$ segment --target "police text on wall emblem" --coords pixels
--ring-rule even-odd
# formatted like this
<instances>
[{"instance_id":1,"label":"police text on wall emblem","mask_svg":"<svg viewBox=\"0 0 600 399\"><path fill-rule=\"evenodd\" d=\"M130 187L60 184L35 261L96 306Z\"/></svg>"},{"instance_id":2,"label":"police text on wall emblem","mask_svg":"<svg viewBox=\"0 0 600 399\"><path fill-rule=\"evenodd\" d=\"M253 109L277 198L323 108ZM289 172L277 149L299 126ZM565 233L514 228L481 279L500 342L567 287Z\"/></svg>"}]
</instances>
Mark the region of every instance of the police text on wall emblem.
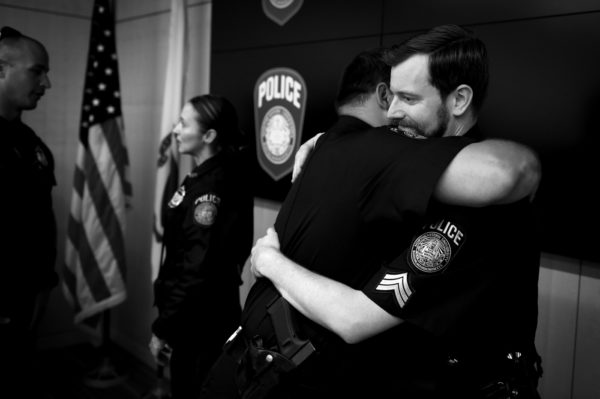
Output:
<instances>
[{"instance_id":1,"label":"police text on wall emblem","mask_svg":"<svg viewBox=\"0 0 600 399\"><path fill-rule=\"evenodd\" d=\"M302 129L307 93L306 85L302 77L294 70L287 68L273 68L262 74L255 84L254 95L257 158L260 165L276 182L293 170L294 155L301 141Z\"/></svg>"}]
</instances>

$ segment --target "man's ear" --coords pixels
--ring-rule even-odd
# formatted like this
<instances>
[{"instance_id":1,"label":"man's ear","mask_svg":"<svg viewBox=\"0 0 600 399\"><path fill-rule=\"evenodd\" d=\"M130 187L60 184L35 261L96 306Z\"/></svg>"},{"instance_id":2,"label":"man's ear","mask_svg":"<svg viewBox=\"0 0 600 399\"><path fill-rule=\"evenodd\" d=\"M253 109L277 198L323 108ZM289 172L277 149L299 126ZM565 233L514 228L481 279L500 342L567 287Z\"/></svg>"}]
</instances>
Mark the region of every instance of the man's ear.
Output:
<instances>
[{"instance_id":1,"label":"man's ear","mask_svg":"<svg viewBox=\"0 0 600 399\"><path fill-rule=\"evenodd\" d=\"M383 109L385 110L389 109L391 94L389 88L386 83L380 82L376 87L375 93L378 105Z\"/></svg>"},{"instance_id":2,"label":"man's ear","mask_svg":"<svg viewBox=\"0 0 600 399\"><path fill-rule=\"evenodd\" d=\"M473 92L472 88L468 85L462 84L457 87L450 95L450 108L452 113L455 117L462 116L469 108L472 103L473 96Z\"/></svg>"},{"instance_id":3,"label":"man's ear","mask_svg":"<svg viewBox=\"0 0 600 399\"><path fill-rule=\"evenodd\" d=\"M209 143L209 144L214 142L216 140L217 136L217 131L214 129L210 129L208 130L202 134L202 138L204 142Z\"/></svg>"}]
</instances>

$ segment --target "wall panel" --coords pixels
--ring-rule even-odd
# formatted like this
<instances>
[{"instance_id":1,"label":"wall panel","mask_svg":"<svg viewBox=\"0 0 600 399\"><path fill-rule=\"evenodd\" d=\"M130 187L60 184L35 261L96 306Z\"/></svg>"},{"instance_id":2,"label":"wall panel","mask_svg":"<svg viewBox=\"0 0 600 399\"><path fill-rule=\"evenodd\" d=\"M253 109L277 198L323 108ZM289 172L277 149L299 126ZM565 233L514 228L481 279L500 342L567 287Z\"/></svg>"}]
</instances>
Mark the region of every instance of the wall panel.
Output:
<instances>
[{"instance_id":1,"label":"wall panel","mask_svg":"<svg viewBox=\"0 0 600 399\"><path fill-rule=\"evenodd\" d=\"M43 19L50 14L61 14L68 15L72 17L79 17L86 19L90 17L94 0L54 0L50 1L38 0L1 0L0 7L8 9L11 8L18 9L29 14L32 19L38 18ZM10 23L24 23L27 21L21 20L10 20ZM33 14L39 14L36 16Z\"/></svg>"},{"instance_id":2,"label":"wall panel","mask_svg":"<svg viewBox=\"0 0 600 399\"><path fill-rule=\"evenodd\" d=\"M600 265L583 262L577 316L578 321L577 328L573 385L573 399L593 399L600 398L600 346L599 342L600 332Z\"/></svg>"},{"instance_id":3,"label":"wall panel","mask_svg":"<svg viewBox=\"0 0 600 399\"><path fill-rule=\"evenodd\" d=\"M566 399L571 398L575 343L577 324L577 301L579 290L580 266L578 261L546 254L542 259L542 267L540 271L539 290L539 312L536 342L537 349L542 357L542 365L544 373L540 382L539 390L543 399Z\"/></svg>"},{"instance_id":4,"label":"wall panel","mask_svg":"<svg viewBox=\"0 0 600 399\"><path fill-rule=\"evenodd\" d=\"M600 169L600 158L594 155L600 147L600 125L594 115L600 104L600 54L588 50L600 46L600 33L596 28L600 23L600 12L559 17L511 21L495 24L482 24L474 27L477 34L486 44L490 60L490 82L486 100L481 112L479 122L488 136L516 140L532 147L540 154L543 168L543 178L536 200L540 212L539 221L543 251L579 259L600 260L600 253L595 251L596 227L600 222L600 210L596 205L598 198L594 190L595 171ZM383 36L383 45L388 46L398 43L413 35L404 33Z\"/></svg>"},{"instance_id":5,"label":"wall panel","mask_svg":"<svg viewBox=\"0 0 600 399\"><path fill-rule=\"evenodd\" d=\"M286 24L282 26L271 20L264 14L260 0L251 1L243 0L230 0L226 1L215 1L213 17L213 53L258 47L290 45L309 42L344 39L368 36L379 37L381 28L382 0L363 1L359 0L340 0L314 1L304 0L300 9Z\"/></svg>"},{"instance_id":6,"label":"wall panel","mask_svg":"<svg viewBox=\"0 0 600 399\"><path fill-rule=\"evenodd\" d=\"M393 33L424 30L432 26L450 23L465 25L489 25L508 20L515 20L534 19L576 13L597 12L599 8L598 2L594 0L556 1L532 0L525 1L513 0L488 0L484 1L474 0L455 0L451 2L432 0L413 2L404 2L392 0L384 0L383 32L387 34Z\"/></svg>"}]
</instances>

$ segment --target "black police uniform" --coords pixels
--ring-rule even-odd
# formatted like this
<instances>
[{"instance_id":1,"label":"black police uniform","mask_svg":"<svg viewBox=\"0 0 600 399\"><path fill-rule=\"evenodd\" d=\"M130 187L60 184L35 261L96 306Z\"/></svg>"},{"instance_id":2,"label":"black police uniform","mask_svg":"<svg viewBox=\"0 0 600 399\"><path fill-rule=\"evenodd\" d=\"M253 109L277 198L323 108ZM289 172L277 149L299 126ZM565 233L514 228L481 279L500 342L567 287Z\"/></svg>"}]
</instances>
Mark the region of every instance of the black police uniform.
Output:
<instances>
[{"instance_id":1,"label":"black police uniform","mask_svg":"<svg viewBox=\"0 0 600 399\"><path fill-rule=\"evenodd\" d=\"M238 325L241 310L239 292L241 270L250 252L253 236L253 198L247 177L246 154L223 150L196 167L184 180L182 184L170 201L164 238L166 255L155 284L155 304L160 312L152 327L153 333L158 337L167 341L173 350L171 358L172 390L174 397L188 397L198 389L207 370L218 356L225 340Z\"/></svg>"},{"instance_id":2,"label":"black police uniform","mask_svg":"<svg viewBox=\"0 0 600 399\"><path fill-rule=\"evenodd\" d=\"M54 269L56 257L56 226L52 203L51 191L56 182L54 175L54 161L51 151L30 128L19 120L8 121L0 117L0 180L3 186L3 193L0 197L0 202L3 213L1 227L4 232L0 241L0 339L2 345L0 360L0 381L17 384L30 358L32 348L31 325L37 294L56 285L57 275ZM1 384L5 390L6 384Z\"/></svg>"},{"instance_id":3,"label":"black police uniform","mask_svg":"<svg viewBox=\"0 0 600 399\"><path fill-rule=\"evenodd\" d=\"M527 199L514 204L488 207L478 209L444 205L434 201L421 231L413 237L410 247L399 257L376 273L363 290L371 299L388 312L406 321L384 336L372 338L372 347L386 350L389 357L397 360L394 370L382 368L375 373L383 382L394 376L395 383L385 387L398 396L429 398L537 398L537 385L540 365L534 342L537 323L537 297L540 251L534 211Z\"/></svg>"},{"instance_id":4,"label":"black police uniform","mask_svg":"<svg viewBox=\"0 0 600 399\"><path fill-rule=\"evenodd\" d=\"M418 227L439 177L453 158L471 140L463 138L451 138L439 140L418 140L409 138L387 127L375 129L353 117L343 116L318 142L303 170L283 203L275 224L280 240L282 253L311 270L355 288L362 288L384 259L394 259L393 249L409 241L411 233ZM299 339L310 338L317 351L292 372L284 374L270 397L337 397L343 388L352 393L360 381L347 379L351 368L359 366L354 346L345 345L339 338L292 310L296 318ZM242 329L240 335L245 341L264 348L276 348L277 344L267 306L279 294L267 279L259 279L249 293L242 316ZM230 397L223 387L232 371L227 369L227 357L223 355L211 373L204 397Z\"/></svg>"}]
</instances>

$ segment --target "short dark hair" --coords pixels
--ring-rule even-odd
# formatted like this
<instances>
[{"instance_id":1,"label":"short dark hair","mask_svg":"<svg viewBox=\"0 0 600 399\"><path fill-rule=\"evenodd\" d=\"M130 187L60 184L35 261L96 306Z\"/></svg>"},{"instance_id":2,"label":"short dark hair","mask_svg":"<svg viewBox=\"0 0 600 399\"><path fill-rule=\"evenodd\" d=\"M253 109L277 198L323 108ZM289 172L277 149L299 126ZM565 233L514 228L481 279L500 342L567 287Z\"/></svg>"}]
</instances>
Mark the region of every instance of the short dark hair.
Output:
<instances>
[{"instance_id":1,"label":"short dark hair","mask_svg":"<svg viewBox=\"0 0 600 399\"><path fill-rule=\"evenodd\" d=\"M217 131L217 142L223 146L228 148L237 149L245 145L243 132L239 128L237 112L231 102L225 98L217 95L209 94L194 97L188 101L194 108L198 114L198 122L205 130L214 129Z\"/></svg>"},{"instance_id":2,"label":"short dark hair","mask_svg":"<svg viewBox=\"0 0 600 399\"><path fill-rule=\"evenodd\" d=\"M19 31L9 26L3 26L0 30L0 43L4 42L10 45L14 45L14 44L23 40L29 41L34 43L44 48L43 44L37 40L29 36L23 34Z\"/></svg>"},{"instance_id":3,"label":"short dark hair","mask_svg":"<svg viewBox=\"0 0 600 399\"><path fill-rule=\"evenodd\" d=\"M486 94L489 78L489 70L487 52L485 44L475 36L473 32L463 27L450 24L436 27L425 33L415 36L400 44L393 46L384 56L385 60L390 67L394 67L414 55L420 54L429 55L429 69L430 83L439 90L442 98L446 98L452 91L462 84L469 85L473 91L473 105L476 112L480 109Z\"/></svg>"},{"instance_id":4,"label":"short dark hair","mask_svg":"<svg viewBox=\"0 0 600 399\"><path fill-rule=\"evenodd\" d=\"M7 26L3 26L0 30L0 41L4 39L5 40L11 38L19 38L23 36L19 31L11 27Z\"/></svg>"},{"instance_id":5,"label":"short dark hair","mask_svg":"<svg viewBox=\"0 0 600 399\"><path fill-rule=\"evenodd\" d=\"M385 49L381 48L376 48L364 51L355 56L351 62L345 67L338 86L338 90L335 102L336 109L344 105L356 102L364 102L370 94L374 93L378 84L383 83L389 85L391 67L385 63L384 57Z\"/></svg>"}]
</instances>

